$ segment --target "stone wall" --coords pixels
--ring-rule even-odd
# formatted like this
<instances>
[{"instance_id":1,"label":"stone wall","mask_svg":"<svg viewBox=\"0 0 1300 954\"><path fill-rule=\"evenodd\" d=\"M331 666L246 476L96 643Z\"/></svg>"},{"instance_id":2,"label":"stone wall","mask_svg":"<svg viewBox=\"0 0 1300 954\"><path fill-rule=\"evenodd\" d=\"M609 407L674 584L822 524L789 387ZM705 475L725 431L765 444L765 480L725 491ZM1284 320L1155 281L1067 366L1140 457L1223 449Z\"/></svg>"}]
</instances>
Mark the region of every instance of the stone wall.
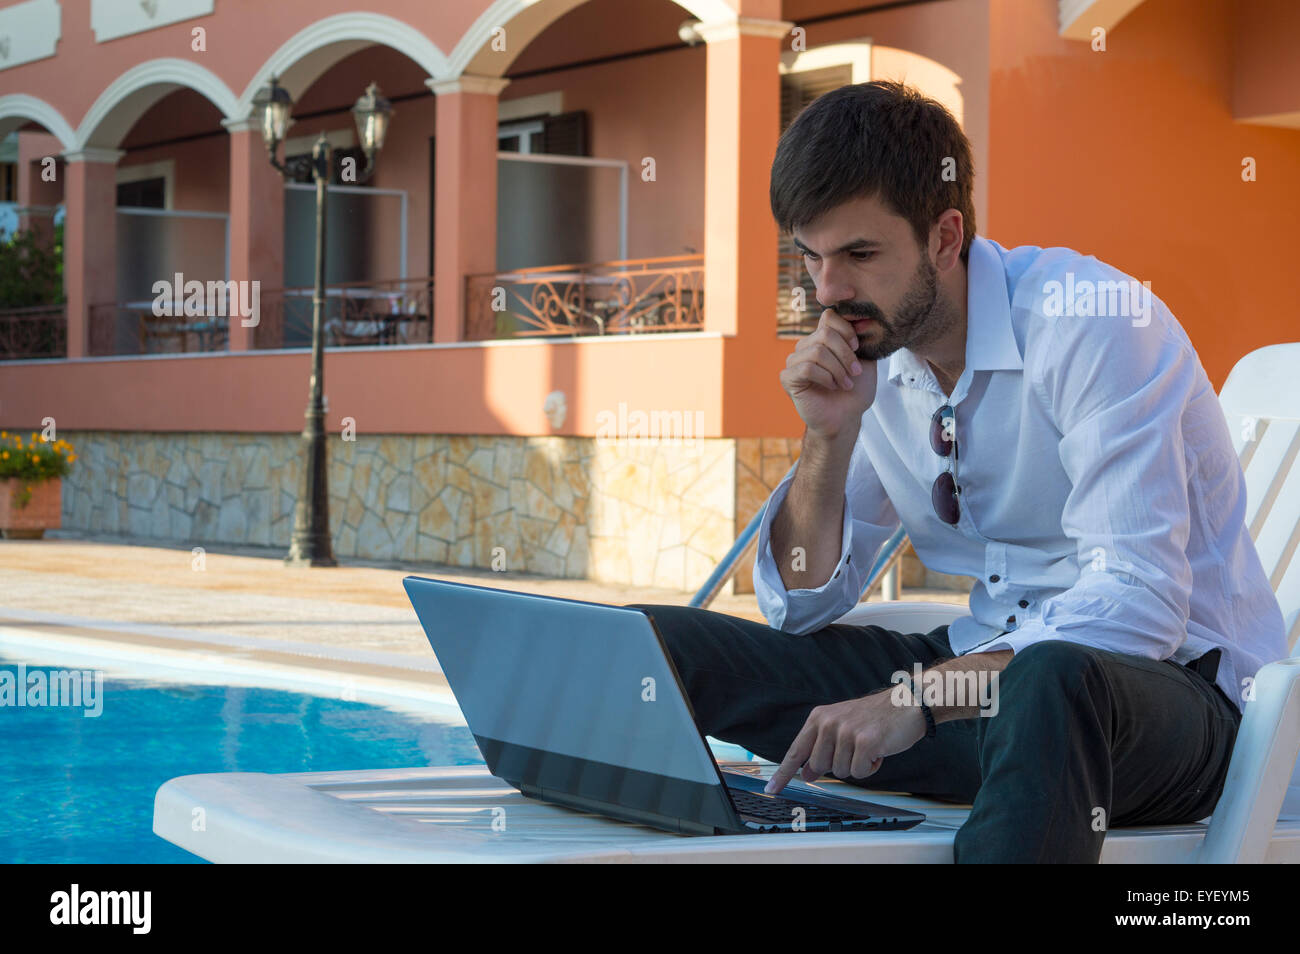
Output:
<instances>
[{"instance_id":1,"label":"stone wall","mask_svg":"<svg viewBox=\"0 0 1300 954\"><path fill-rule=\"evenodd\" d=\"M557 576L692 590L699 588L735 538L736 443L729 439L664 440L426 435L357 436L355 441L329 436L331 525L336 557L427 562L470 567L499 568ZM80 457L64 483L63 528L185 543L289 546L299 478L300 435L88 432L65 432Z\"/></svg>"},{"instance_id":2,"label":"stone wall","mask_svg":"<svg viewBox=\"0 0 1300 954\"><path fill-rule=\"evenodd\" d=\"M694 591L699 588L798 457L800 440L767 438L666 440L502 436L358 435L354 441L329 435L330 528L337 557L436 563ZM300 472L301 436L278 434L91 432L63 433L78 448L78 460L63 484L64 529L201 546L215 544L289 547ZM903 564L903 585L969 590L970 578L929 575L909 548ZM752 593L753 553L749 554L724 592Z\"/></svg>"}]
</instances>

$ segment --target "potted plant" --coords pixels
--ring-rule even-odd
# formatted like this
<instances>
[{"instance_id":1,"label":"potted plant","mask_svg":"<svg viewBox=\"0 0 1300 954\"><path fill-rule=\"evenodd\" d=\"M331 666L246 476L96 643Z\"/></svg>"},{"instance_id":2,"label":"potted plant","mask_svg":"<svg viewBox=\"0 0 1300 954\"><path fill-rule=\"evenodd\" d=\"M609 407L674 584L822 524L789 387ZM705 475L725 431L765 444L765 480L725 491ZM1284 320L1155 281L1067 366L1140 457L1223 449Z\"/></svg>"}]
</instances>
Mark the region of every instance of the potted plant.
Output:
<instances>
[{"instance_id":1,"label":"potted plant","mask_svg":"<svg viewBox=\"0 0 1300 954\"><path fill-rule=\"evenodd\" d=\"M50 441L33 431L27 441L20 435L0 430L0 533L6 538L40 539L47 528L58 528L61 524L61 478L67 474L76 457L72 444L62 440Z\"/></svg>"}]
</instances>

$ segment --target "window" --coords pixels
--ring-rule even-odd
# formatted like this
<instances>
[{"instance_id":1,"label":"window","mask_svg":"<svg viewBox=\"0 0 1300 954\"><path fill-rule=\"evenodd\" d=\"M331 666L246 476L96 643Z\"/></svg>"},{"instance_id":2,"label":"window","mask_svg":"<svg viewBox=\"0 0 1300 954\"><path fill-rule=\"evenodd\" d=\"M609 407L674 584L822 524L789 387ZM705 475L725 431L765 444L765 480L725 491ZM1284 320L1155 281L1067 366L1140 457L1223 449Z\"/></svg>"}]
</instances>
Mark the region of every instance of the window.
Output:
<instances>
[{"instance_id":1,"label":"window","mask_svg":"<svg viewBox=\"0 0 1300 954\"><path fill-rule=\"evenodd\" d=\"M166 180L163 176L117 183L117 206L124 207L165 209Z\"/></svg>"},{"instance_id":2,"label":"window","mask_svg":"<svg viewBox=\"0 0 1300 954\"><path fill-rule=\"evenodd\" d=\"M555 115L541 116L501 123L498 128L499 151L523 154L539 154L588 156L586 111L574 111Z\"/></svg>"},{"instance_id":3,"label":"window","mask_svg":"<svg viewBox=\"0 0 1300 954\"><path fill-rule=\"evenodd\" d=\"M506 123L500 125L498 130L499 150L524 154L540 153L544 151L543 139L544 135L544 124L542 120Z\"/></svg>"}]
</instances>

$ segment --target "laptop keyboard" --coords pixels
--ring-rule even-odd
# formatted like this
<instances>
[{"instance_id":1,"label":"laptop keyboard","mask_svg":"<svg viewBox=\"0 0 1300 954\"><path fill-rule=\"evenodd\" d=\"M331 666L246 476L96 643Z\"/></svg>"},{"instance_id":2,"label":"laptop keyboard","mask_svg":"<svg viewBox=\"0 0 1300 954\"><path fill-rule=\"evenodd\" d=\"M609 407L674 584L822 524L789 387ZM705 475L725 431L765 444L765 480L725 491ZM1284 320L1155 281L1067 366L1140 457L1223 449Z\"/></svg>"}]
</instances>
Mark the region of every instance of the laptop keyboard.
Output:
<instances>
[{"instance_id":1,"label":"laptop keyboard","mask_svg":"<svg viewBox=\"0 0 1300 954\"><path fill-rule=\"evenodd\" d=\"M862 820L867 815L850 813L818 806L805 802L786 799L779 796L767 796L729 787L728 791L739 813L778 823L791 823L796 818L795 809L803 809L805 821L820 822L851 821Z\"/></svg>"}]
</instances>

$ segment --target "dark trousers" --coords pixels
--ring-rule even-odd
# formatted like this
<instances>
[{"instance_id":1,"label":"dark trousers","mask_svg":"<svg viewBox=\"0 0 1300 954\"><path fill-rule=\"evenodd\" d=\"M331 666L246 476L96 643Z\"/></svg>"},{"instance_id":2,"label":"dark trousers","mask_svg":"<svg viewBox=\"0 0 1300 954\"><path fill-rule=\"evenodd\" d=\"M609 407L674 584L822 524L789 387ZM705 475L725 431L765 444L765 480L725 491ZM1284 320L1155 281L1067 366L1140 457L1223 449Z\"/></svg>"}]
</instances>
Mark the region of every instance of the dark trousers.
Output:
<instances>
[{"instance_id":1,"label":"dark trousers","mask_svg":"<svg viewBox=\"0 0 1300 954\"><path fill-rule=\"evenodd\" d=\"M936 735L890 758L870 778L842 780L875 790L905 792L973 805L970 816L955 836L955 862L1098 862L1107 827L1194 822L1211 814L1224 785L1241 713L1211 680L1189 666L1116 653L1054 639L1018 651L998 676L998 715L939 723ZM945 625L924 634L905 634L874 626L834 624L798 637L763 624L704 609L666 605L629 604L649 611L660 628L703 733L744 747L764 758L779 763L814 707L858 697L891 684L890 674L953 657Z\"/></svg>"}]
</instances>

